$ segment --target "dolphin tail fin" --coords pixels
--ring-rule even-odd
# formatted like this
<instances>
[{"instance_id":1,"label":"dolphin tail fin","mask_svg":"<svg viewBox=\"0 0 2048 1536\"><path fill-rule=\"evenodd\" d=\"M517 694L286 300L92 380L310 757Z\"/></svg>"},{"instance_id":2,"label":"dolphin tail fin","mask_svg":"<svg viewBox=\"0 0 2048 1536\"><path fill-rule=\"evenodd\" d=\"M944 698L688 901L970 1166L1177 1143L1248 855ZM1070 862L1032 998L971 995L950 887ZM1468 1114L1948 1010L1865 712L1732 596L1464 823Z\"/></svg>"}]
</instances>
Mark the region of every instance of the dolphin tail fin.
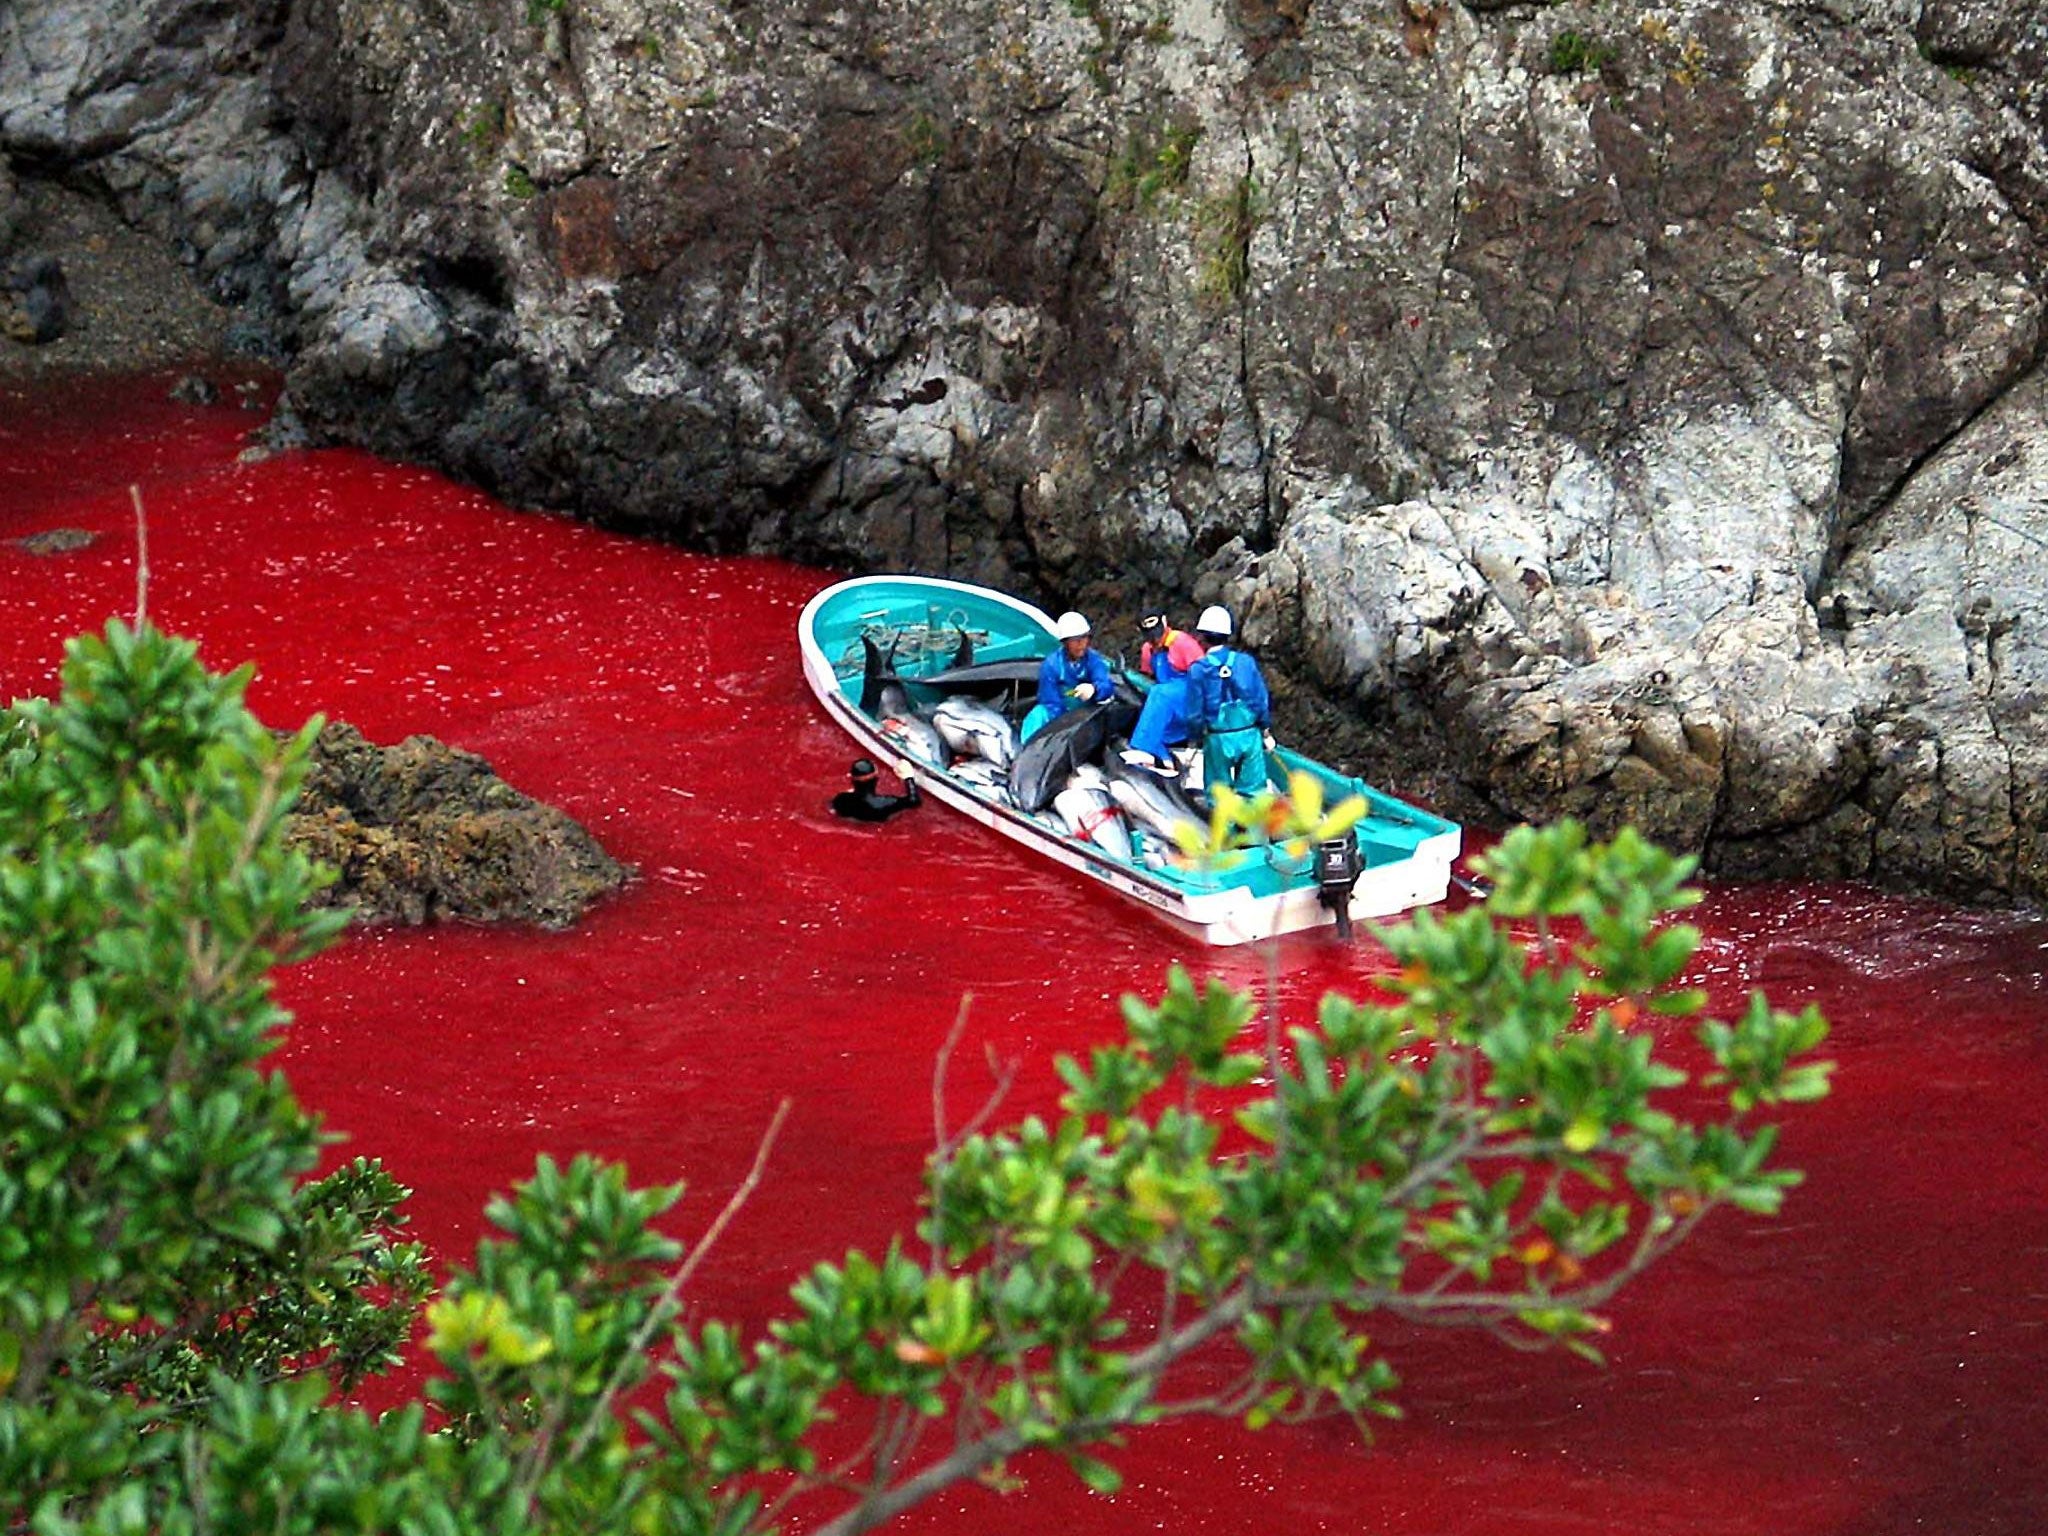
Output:
<instances>
[{"instance_id":1,"label":"dolphin tail fin","mask_svg":"<svg viewBox=\"0 0 2048 1536\"><path fill-rule=\"evenodd\" d=\"M974 651L972 639L964 626L956 626L959 639L950 665L956 669L973 665Z\"/></svg>"},{"instance_id":2,"label":"dolphin tail fin","mask_svg":"<svg viewBox=\"0 0 2048 1536\"><path fill-rule=\"evenodd\" d=\"M860 706L863 712L873 715L878 704L881 687L884 681L893 674L893 645L890 659L885 659L871 637L864 634L861 638L864 652L864 668Z\"/></svg>"}]
</instances>

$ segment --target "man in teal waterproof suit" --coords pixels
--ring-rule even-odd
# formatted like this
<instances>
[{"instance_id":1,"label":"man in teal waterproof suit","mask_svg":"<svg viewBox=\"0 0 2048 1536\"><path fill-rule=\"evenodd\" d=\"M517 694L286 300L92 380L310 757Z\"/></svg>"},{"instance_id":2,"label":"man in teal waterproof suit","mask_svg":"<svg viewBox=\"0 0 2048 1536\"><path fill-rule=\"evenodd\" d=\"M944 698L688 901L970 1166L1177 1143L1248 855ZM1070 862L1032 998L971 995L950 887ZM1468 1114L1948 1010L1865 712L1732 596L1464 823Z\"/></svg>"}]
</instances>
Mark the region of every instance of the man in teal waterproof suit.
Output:
<instances>
[{"instance_id":1,"label":"man in teal waterproof suit","mask_svg":"<svg viewBox=\"0 0 2048 1536\"><path fill-rule=\"evenodd\" d=\"M1251 795L1270 786L1266 755L1267 735L1270 729L1270 695L1254 657L1231 646L1232 618L1225 608L1212 606L1203 611L1195 629L1205 653L1188 671L1188 718L1203 738L1205 787L1227 784L1241 794Z\"/></svg>"}]
</instances>

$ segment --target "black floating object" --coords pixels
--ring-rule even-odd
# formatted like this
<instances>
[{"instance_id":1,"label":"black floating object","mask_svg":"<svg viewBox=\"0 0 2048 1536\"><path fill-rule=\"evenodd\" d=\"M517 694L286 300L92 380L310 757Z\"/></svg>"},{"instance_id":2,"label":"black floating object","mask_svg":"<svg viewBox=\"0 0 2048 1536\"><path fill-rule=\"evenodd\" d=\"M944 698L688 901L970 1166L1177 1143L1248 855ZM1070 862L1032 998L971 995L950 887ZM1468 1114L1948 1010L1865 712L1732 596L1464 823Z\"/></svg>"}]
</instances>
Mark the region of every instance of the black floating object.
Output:
<instances>
[{"instance_id":1,"label":"black floating object","mask_svg":"<svg viewBox=\"0 0 2048 1536\"><path fill-rule=\"evenodd\" d=\"M1476 899L1485 900L1493 894L1494 887L1492 882L1483 877L1463 874L1454 868L1450 873L1450 880L1461 892Z\"/></svg>"}]
</instances>

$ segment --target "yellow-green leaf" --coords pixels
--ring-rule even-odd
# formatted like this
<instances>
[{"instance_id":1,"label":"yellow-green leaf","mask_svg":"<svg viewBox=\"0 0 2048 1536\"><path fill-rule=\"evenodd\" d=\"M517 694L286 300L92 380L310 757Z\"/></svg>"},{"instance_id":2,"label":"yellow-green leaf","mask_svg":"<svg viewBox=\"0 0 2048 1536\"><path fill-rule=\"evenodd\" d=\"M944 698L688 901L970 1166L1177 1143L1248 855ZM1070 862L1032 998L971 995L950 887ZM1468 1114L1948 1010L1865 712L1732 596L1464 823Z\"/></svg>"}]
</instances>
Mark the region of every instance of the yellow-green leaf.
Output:
<instances>
[{"instance_id":1,"label":"yellow-green leaf","mask_svg":"<svg viewBox=\"0 0 2048 1536\"><path fill-rule=\"evenodd\" d=\"M1305 829L1315 827L1323 815L1324 795L1321 780L1312 774L1298 769L1289 774L1289 796L1293 809L1296 825Z\"/></svg>"}]
</instances>

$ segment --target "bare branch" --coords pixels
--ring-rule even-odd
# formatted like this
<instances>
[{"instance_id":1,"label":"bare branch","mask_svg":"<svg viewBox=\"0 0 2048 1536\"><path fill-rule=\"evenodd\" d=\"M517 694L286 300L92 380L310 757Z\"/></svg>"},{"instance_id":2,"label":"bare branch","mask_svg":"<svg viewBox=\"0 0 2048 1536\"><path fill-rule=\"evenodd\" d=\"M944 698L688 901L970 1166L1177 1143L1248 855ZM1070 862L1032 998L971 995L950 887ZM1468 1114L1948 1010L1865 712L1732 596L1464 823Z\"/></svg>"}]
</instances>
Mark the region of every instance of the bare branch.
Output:
<instances>
[{"instance_id":1,"label":"bare branch","mask_svg":"<svg viewBox=\"0 0 2048 1536\"><path fill-rule=\"evenodd\" d=\"M130 494L135 514L137 538L136 593L135 626L139 631L147 621L148 564L146 515L139 485L131 483Z\"/></svg>"},{"instance_id":2,"label":"bare branch","mask_svg":"<svg viewBox=\"0 0 2048 1536\"><path fill-rule=\"evenodd\" d=\"M932 1223L935 1240L928 1246L927 1275L936 1275L940 1269L943 1226L945 1184L942 1165L948 1149L948 1135L946 1127L946 1076L952 1053L965 1030L972 1001L972 993L963 993L955 1018L936 1056L931 1094L934 1134L934 1152L930 1167L930 1181L932 1193Z\"/></svg>"},{"instance_id":3,"label":"bare branch","mask_svg":"<svg viewBox=\"0 0 2048 1536\"><path fill-rule=\"evenodd\" d=\"M759 1142L750 1169L681 1265L621 1354L619 1362L570 1447L567 1459L573 1461L582 1454L607 1418L632 1364L642 1358L657 1329L674 1316L682 1292L730 1223L758 1187L770 1153L793 1103L786 1097L778 1105ZM546 1435L536 1437L533 1456L524 1484L529 1496L546 1464Z\"/></svg>"},{"instance_id":4,"label":"bare branch","mask_svg":"<svg viewBox=\"0 0 2048 1536\"><path fill-rule=\"evenodd\" d=\"M1022 1450L1030 1443L1020 1429L1010 1425L962 1446L892 1487L876 1492L817 1529L814 1536L860 1536L953 1483L977 1475ZM1173 1364L1242 1320L1257 1302L1249 1290L1240 1288L1172 1336L1123 1357L1125 1375L1155 1383ZM1049 1449L1081 1444L1124 1426L1121 1420L1081 1419L1062 1427Z\"/></svg>"}]
</instances>

